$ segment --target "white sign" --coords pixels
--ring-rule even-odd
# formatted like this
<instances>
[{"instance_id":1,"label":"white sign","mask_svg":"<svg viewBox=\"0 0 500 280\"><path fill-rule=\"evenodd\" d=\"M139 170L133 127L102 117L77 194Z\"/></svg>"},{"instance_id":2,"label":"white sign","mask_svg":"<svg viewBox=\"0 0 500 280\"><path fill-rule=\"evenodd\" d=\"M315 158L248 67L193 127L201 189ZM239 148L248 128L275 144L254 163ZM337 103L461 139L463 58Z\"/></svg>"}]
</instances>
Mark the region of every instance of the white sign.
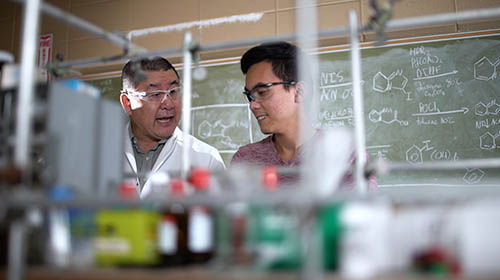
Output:
<instances>
[{"instance_id":1,"label":"white sign","mask_svg":"<svg viewBox=\"0 0 500 280\"><path fill-rule=\"evenodd\" d=\"M39 45L37 65L40 70L40 75L44 81L48 81L50 78L50 73L45 69L48 63L51 62L52 58L52 54L53 36L52 34L49 34L45 35L41 35L39 38Z\"/></svg>"}]
</instances>

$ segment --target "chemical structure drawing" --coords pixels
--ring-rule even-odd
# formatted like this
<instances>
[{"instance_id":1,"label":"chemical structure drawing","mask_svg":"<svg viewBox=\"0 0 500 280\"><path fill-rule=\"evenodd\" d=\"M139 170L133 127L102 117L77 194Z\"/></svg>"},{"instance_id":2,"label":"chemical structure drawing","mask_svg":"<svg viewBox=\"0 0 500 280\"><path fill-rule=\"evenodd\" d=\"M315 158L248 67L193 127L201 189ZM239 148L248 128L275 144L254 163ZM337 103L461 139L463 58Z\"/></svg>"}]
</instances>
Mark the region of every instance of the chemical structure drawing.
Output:
<instances>
[{"instance_id":1,"label":"chemical structure drawing","mask_svg":"<svg viewBox=\"0 0 500 280\"><path fill-rule=\"evenodd\" d=\"M423 152L426 151L430 151L434 149L434 147L429 147L430 140L421 141L425 144L423 145L425 146L419 147L416 145L414 145L407 150L406 155L406 161L413 164L418 165L423 163Z\"/></svg>"},{"instance_id":2,"label":"chemical structure drawing","mask_svg":"<svg viewBox=\"0 0 500 280\"><path fill-rule=\"evenodd\" d=\"M391 108L384 108L380 110L377 110L374 109L369 112L368 117L371 122L376 123L383 122L381 123L388 124L397 123L401 126L408 126L410 122L406 121L403 121L398 119L398 111Z\"/></svg>"},{"instance_id":3,"label":"chemical structure drawing","mask_svg":"<svg viewBox=\"0 0 500 280\"><path fill-rule=\"evenodd\" d=\"M475 105L475 114L479 116L497 115L500 114L500 105L496 103L496 99L494 99L486 104L482 103L484 102L479 102L479 103Z\"/></svg>"},{"instance_id":4,"label":"chemical structure drawing","mask_svg":"<svg viewBox=\"0 0 500 280\"><path fill-rule=\"evenodd\" d=\"M220 142L232 148L237 148L240 146L232 142L231 137L227 136L226 130L236 127L241 127L248 128L248 122L242 122L234 120L229 122L229 124L225 124L222 120L217 120L213 123L211 123L207 120L204 120L198 127L198 134L200 138L205 139L212 137L221 137Z\"/></svg>"},{"instance_id":5,"label":"chemical structure drawing","mask_svg":"<svg viewBox=\"0 0 500 280\"><path fill-rule=\"evenodd\" d=\"M495 135L489 132L487 132L482 135L481 135L479 139L480 141L480 148L484 150L492 150L496 148L500 148L498 144L497 145L497 140L500 135L500 132L496 134Z\"/></svg>"},{"instance_id":6,"label":"chemical structure drawing","mask_svg":"<svg viewBox=\"0 0 500 280\"><path fill-rule=\"evenodd\" d=\"M486 57L483 57L477 61L474 65L474 78L478 80L487 81L491 80L496 79L498 75L496 69L497 67L500 63L500 59L493 63L490 59Z\"/></svg>"},{"instance_id":7,"label":"chemical structure drawing","mask_svg":"<svg viewBox=\"0 0 500 280\"><path fill-rule=\"evenodd\" d=\"M421 146L413 145L407 150L406 155L406 161L412 164L417 165L423 164L424 160L424 153L430 152L429 157L430 161L458 161L459 157L457 152L452 152L447 149L439 150L434 147L430 145L431 140L422 141L423 145ZM476 168L468 168L464 166L466 170L462 180L468 184L476 184L480 182L486 173L480 169Z\"/></svg>"},{"instance_id":8,"label":"chemical structure drawing","mask_svg":"<svg viewBox=\"0 0 500 280\"><path fill-rule=\"evenodd\" d=\"M463 179L463 181L469 184L475 184L480 182L484 176L485 174L485 172L480 169L476 168L472 168L474 169L468 169L462 179Z\"/></svg>"},{"instance_id":9,"label":"chemical structure drawing","mask_svg":"<svg viewBox=\"0 0 500 280\"><path fill-rule=\"evenodd\" d=\"M411 100L410 96L411 92L406 92L405 88L408 82L408 78L403 75L403 69L399 69L391 73L388 77L381 72L380 71L375 74L373 78L373 90L377 92L381 92L382 93L390 91L393 89L398 90L402 92L407 95L407 100Z\"/></svg>"},{"instance_id":10,"label":"chemical structure drawing","mask_svg":"<svg viewBox=\"0 0 500 280\"><path fill-rule=\"evenodd\" d=\"M435 147L430 146L430 140L422 141L424 145L420 147L416 145L414 145L407 150L406 155L406 160L410 163L418 165L423 163L424 159L424 152L428 152L428 158L433 161L452 160L458 160L458 156L457 152L452 152L448 149L435 149Z\"/></svg>"}]
</instances>

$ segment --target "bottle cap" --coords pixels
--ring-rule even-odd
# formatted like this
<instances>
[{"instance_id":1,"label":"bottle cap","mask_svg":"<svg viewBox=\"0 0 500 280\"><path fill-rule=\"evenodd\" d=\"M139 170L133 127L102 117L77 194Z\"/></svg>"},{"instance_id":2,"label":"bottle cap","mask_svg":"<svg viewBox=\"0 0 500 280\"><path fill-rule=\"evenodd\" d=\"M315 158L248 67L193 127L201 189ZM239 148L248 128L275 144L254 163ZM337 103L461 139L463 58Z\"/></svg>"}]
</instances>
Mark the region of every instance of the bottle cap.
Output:
<instances>
[{"instance_id":1,"label":"bottle cap","mask_svg":"<svg viewBox=\"0 0 500 280\"><path fill-rule=\"evenodd\" d=\"M184 184L183 180L179 178L172 178L174 179L170 180L170 193L174 196L183 196L185 195Z\"/></svg>"},{"instance_id":2,"label":"bottle cap","mask_svg":"<svg viewBox=\"0 0 500 280\"><path fill-rule=\"evenodd\" d=\"M279 177L276 166L265 166L263 170L262 177L262 181L266 189L270 190L274 190L277 188L279 181Z\"/></svg>"},{"instance_id":3,"label":"bottle cap","mask_svg":"<svg viewBox=\"0 0 500 280\"><path fill-rule=\"evenodd\" d=\"M119 184L119 194L121 198L129 199L133 199L137 198L137 190L135 184L132 183L127 181L125 181Z\"/></svg>"},{"instance_id":4,"label":"bottle cap","mask_svg":"<svg viewBox=\"0 0 500 280\"><path fill-rule=\"evenodd\" d=\"M189 178L189 182L198 190L202 191L206 191L208 190L210 186L211 174L209 170L204 168L194 168L191 172Z\"/></svg>"},{"instance_id":5,"label":"bottle cap","mask_svg":"<svg viewBox=\"0 0 500 280\"><path fill-rule=\"evenodd\" d=\"M73 199L74 195L74 192L69 186L65 185L54 185L49 191L49 195L53 200L60 201L64 201L68 200Z\"/></svg>"}]
</instances>

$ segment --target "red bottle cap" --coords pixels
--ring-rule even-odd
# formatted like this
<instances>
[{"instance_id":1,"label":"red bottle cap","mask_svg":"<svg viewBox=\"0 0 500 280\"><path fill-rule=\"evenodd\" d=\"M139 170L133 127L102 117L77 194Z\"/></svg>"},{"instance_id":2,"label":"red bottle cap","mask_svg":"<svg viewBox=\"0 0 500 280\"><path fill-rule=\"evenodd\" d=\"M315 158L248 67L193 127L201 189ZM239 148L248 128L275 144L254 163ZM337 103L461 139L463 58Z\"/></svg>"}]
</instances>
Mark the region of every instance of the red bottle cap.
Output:
<instances>
[{"instance_id":1,"label":"red bottle cap","mask_svg":"<svg viewBox=\"0 0 500 280\"><path fill-rule=\"evenodd\" d=\"M262 176L262 180L265 187L269 190L274 190L277 188L279 181L279 177L276 166L265 166L263 170Z\"/></svg>"},{"instance_id":2,"label":"red bottle cap","mask_svg":"<svg viewBox=\"0 0 500 280\"><path fill-rule=\"evenodd\" d=\"M128 199L136 199L138 195L137 190L135 184L125 181L119 184L119 194L121 198Z\"/></svg>"},{"instance_id":3,"label":"red bottle cap","mask_svg":"<svg viewBox=\"0 0 500 280\"><path fill-rule=\"evenodd\" d=\"M198 190L203 191L207 191L210 186L211 174L209 170L204 168L194 168L191 172L189 178L189 182Z\"/></svg>"},{"instance_id":4,"label":"red bottle cap","mask_svg":"<svg viewBox=\"0 0 500 280\"><path fill-rule=\"evenodd\" d=\"M184 185L183 180L179 178L174 178L176 179L172 179L170 183L170 190L172 195L177 196L184 196L185 194Z\"/></svg>"}]
</instances>

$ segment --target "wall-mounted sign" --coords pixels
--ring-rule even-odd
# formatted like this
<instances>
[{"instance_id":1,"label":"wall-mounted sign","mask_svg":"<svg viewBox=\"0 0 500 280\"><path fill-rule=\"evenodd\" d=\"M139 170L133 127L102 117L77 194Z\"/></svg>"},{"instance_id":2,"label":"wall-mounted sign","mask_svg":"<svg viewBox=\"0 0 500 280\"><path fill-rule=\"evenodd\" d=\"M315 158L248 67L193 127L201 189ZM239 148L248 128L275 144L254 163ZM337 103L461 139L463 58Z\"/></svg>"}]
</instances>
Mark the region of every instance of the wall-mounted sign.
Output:
<instances>
[{"instance_id":1,"label":"wall-mounted sign","mask_svg":"<svg viewBox=\"0 0 500 280\"><path fill-rule=\"evenodd\" d=\"M52 60L53 35L51 34L47 34L45 35L41 35L39 38L39 45L37 65L40 70L41 76L44 81L48 81L50 78L50 74L46 69L47 64Z\"/></svg>"}]
</instances>

